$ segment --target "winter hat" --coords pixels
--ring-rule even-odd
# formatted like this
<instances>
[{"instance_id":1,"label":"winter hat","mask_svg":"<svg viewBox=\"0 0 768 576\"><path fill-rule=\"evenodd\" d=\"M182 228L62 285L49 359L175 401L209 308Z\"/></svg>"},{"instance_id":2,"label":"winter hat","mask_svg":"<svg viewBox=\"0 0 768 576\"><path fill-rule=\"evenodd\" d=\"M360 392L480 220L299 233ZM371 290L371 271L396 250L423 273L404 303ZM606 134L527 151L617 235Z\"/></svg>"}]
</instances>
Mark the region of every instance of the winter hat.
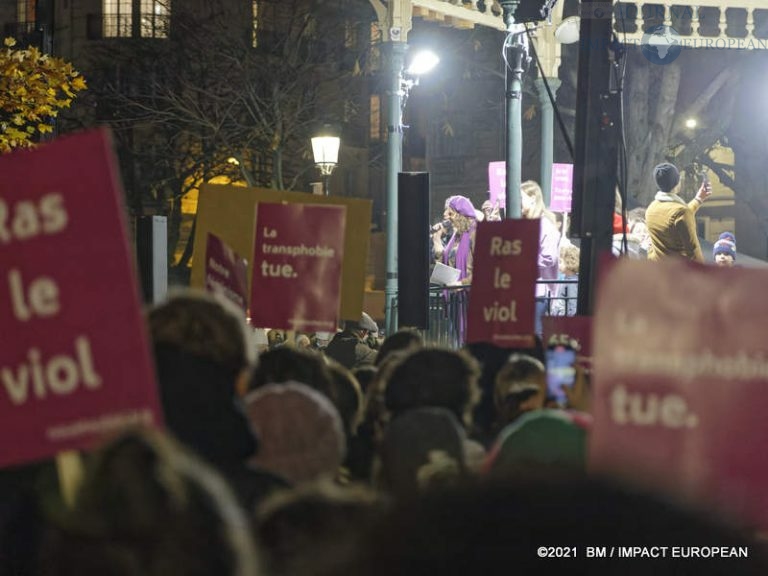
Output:
<instances>
[{"instance_id":1,"label":"winter hat","mask_svg":"<svg viewBox=\"0 0 768 576\"><path fill-rule=\"evenodd\" d=\"M673 164L665 162L658 165L654 168L654 177L659 190L669 193L677 186L680 180L680 175L678 169Z\"/></svg>"},{"instance_id":2,"label":"winter hat","mask_svg":"<svg viewBox=\"0 0 768 576\"><path fill-rule=\"evenodd\" d=\"M544 409L530 412L522 416L502 430L484 465L485 472L496 475L515 475L538 469L550 469L584 471L586 463L586 452L587 432L591 424L588 416L577 412Z\"/></svg>"},{"instance_id":3,"label":"winter hat","mask_svg":"<svg viewBox=\"0 0 768 576\"><path fill-rule=\"evenodd\" d=\"M476 219L475 209L471 201L467 198L463 196L453 196L449 202L449 207L458 213L469 218Z\"/></svg>"},{"instance_id":4,"label":"winter hat","mask_svg":"<svg viewBox=\"0 0 768 576\"><path fill-rule=\"evenodd\" d=\"M258 454L250 462L277 474L295 484L334 476L344 459L346 446L342 422L337 410L327 397L306 385L294 382L279 384L268 384L245 397L246 410L252 426L261 440Z\"/></svg>"},{"instance_id":5,"label":"winter hat","mask_svg":"<svg viewBox=\"0 0 768 576\"><path fill-rule=\"evenodd\" d=\"M715 243L713 250L713 257L719 254L723 254L730 255L735 261L736 257L736 247L735 236L729 232L722 232Z\"/></svg>"},{"instance_id":6,"label":"winter hat","mask_svg":"<svg viewBox=\"0 0 768 576\"><path fill-rule=\"evenodd\" d=\"M385 487L397 496L405 496L427 487L456 480L466 472L464 445L466 438L463 427L453 413L443 408L428 407L411 410L397 417L389 424L380 448L381 467L380 479Z\"/></svg>"}]
</instances>

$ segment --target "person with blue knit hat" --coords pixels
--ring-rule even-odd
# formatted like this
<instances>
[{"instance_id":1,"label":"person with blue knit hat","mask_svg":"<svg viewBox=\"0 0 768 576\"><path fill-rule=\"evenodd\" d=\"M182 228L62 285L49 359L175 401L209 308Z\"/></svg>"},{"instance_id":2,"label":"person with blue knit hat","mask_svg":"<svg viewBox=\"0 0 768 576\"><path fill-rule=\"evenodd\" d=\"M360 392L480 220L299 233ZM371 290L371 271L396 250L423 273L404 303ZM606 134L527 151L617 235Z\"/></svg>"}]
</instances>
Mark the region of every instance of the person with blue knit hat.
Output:
<instances>
[{"instance_id":1,"label":"person with blue knit hat","mask_svg":"<svg viewBox=\"0 0 768 576\"><path fill-rule=\"evenodd\" d=\"M717 266L726 267L732 267L735 265L736 255L736 245L735 236L729 232L722 232L715 243L713 250L713 258Z\"/></svg>"},{"instance_id":2,"label":"person with blue knit hat","mask_svg":"<svg viewBox=\"0 0 768 576\"><path fill-rule=\"evenodd\" d=\"M646 224L651 241L648 253L648 259L654 261L676 256L699 262L705 261L703 255L696 231L695 212L711 194L711 186L708 180L704 180L694 199L687 203L678 195L680 176L678 169L672 163L664 162L654 167L654 177L658 190L646 213Z\"/></svg>"}]
</instances>

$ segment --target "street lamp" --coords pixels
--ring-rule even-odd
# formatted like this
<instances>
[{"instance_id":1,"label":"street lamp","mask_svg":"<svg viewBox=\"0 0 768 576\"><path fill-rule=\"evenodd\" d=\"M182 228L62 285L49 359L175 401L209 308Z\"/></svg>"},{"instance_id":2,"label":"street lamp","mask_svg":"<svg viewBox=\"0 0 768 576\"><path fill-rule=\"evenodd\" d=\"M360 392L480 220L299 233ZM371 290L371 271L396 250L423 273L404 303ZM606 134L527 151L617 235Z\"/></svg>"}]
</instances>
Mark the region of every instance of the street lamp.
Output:
<instances>
[{"instance_id":1,"label":"street lamp","mask_svg":"<svg viewBox=\"0 0 768 576\"><path fill-rule=\"evenodd\" d=\"M338 159L340 144L340 138L330 125L324 125L320 131L314 136L311 139L314 160L315 164L323 177L323 191L326 196L329 195L329 179L331 174L338 164Z\"/></svg>"},{"instance_id":2,"label":"street lamp","mask_svg":"<svg viewBox=\"0 0 768 576\"><path fill-rule=\"evenodd\" d=\"M397 238L398 232L398 199L397 178L402 166L403 111L411 88L418 84L419 76L430 71L440 60L435 54L425 50L414 52L406 67L405 62L406 43L401 41L392 41L390 45L389 62L389 76L387 116L388 133L386 171L386 278L385 289L385 328L387 334L391 334L396 330L394 308L394 302L398 286Z\"/></svg>"}]
</instances>

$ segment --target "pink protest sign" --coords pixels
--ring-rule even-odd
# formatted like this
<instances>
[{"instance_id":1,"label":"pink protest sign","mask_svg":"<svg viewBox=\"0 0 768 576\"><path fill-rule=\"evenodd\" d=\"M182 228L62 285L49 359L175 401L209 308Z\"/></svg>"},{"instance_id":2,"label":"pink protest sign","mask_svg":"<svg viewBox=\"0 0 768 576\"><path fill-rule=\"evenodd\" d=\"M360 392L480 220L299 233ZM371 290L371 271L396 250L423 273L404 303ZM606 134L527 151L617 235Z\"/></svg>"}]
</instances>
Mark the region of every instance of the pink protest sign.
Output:
<instances>
[{"instance_id":1,"label":"pink protest sign","mask_svg":"<svg viewBox=\"0 0 768 576\"><path fill-rule=\"evenodd\" d=\"M573 165L554 163L552 166L552 179L550 201L550 209L555 212L571 212L572 206L573 180Z\"/></svg>"},{"instance_id":2,"label":"pink protest sign","mask_svg":"<svg viewBox=\"0 0 768 576\"><path fill-rule=\"evenodd\" d=\"M539 220L510 219L497 222L483 222L478 225L475 247L472 288L470 294L467 342L488 342L503 347L519 347L531 345L534 331L534 301L536 280L538 273L537 260L539 245Z\"/></svg>"},{"instance_id":3,"label":"pink protest sign","mask_svg":"<svg viewBox=\"0 0 768 576\"><path fill-rule=\"evenodd\" d=\"M762 440L768 437L768 421L764 399L768 380L768 350L763 330L768 320L768 303L758 297L768 281L768 272L760 269L708 267L675 259L657 263L623 260L616 262L601 283L594 329L593 428L589 463L594 470L616 474L720 510L765 529L768 525L768 465Z\"/></svg>"},{"instance_id":4,"label":"pink protest sign","mask_svg":"<svg viewBox=\"0 0 768 576\"><path fill-rule=\"evenodd\" d=\"M339 318L340 288L346 218L346 207L341 205L323 205L276 203L257 203L251 299L251 321L254 326L307 331L335 331Z\"/></svg>"},{"instance_id":5,"label":"pink protest sign","mask_svg":"<svg viewBox=\"0 0 768 576\"><path fill-rule=\"evenodd\" d=\"M60 139L33 151L17 152L0 158L0 302L0 437L0 467L48 457L64 450L88 448L103 437L129 425L158 423L161 418L135 277L128 244L110 140L104 131L96 131Z\"/></svg>"},{"instance_id":6,"label":"pink protest sign","mask_svg":"<svg viewBox=\"0 0 768 576\"><path fill-rule=\"evenodd\" d=\"M488 166L488 175L490 200L493 205L497 205L501 207L505 207L506 197L506 161L498 161L496 162L490 162Z\"/></svg>"},{"instance_id":7,"label":"pink protest sign","mask_svg":"<svg viewBox=\"0 0 768 576\"><path fill-rule=\"evenodd\" d=\"M247 271L248 265L247 260L235 253L233 249L222 241L218 236L209 233L206 244L205 265L206 272L205 277L205 286L207 291L219 294L233 302L245 312L247 309Z\"/></svg>"},{"instance_id":8,"label":"pink protest sign","mask_svg":"<svg viewBox=\"0 0 768 576\"><path fill-rule=\"evenodd\" d=\"M577 364L585 368L590 369L592 365L592 317L586 316L544 316L542 320L543 342L545 346L555 345L567 345L574 341L577 345L578 349L576 358Z\"/></svg>"}]
</instances>

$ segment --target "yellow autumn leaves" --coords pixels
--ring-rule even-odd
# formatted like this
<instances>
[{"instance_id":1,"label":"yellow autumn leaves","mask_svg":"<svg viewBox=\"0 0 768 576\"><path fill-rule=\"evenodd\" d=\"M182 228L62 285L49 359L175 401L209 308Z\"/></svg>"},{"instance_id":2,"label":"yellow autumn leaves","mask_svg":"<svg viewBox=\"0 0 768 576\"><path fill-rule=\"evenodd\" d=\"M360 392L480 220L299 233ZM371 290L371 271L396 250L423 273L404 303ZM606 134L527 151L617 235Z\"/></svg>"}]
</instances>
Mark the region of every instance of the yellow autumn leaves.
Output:
<instances>
[{"instance_id":1,"label":"yellow autumn leaves","mask_svg":"<svg viewBox=\"0 0 768 576\"><path fill-rule=\"evenodd\" d=\"M53 132L52 121L62 109L67 108L78 93L86 88L86 81L68 62L42 53L37 48L17 49L15 40L7 37L4 41L4 48L0 48L0 154L8 152L16 148L25 148L32 147L38 135Z\"/></svg>"}]
</instances>

